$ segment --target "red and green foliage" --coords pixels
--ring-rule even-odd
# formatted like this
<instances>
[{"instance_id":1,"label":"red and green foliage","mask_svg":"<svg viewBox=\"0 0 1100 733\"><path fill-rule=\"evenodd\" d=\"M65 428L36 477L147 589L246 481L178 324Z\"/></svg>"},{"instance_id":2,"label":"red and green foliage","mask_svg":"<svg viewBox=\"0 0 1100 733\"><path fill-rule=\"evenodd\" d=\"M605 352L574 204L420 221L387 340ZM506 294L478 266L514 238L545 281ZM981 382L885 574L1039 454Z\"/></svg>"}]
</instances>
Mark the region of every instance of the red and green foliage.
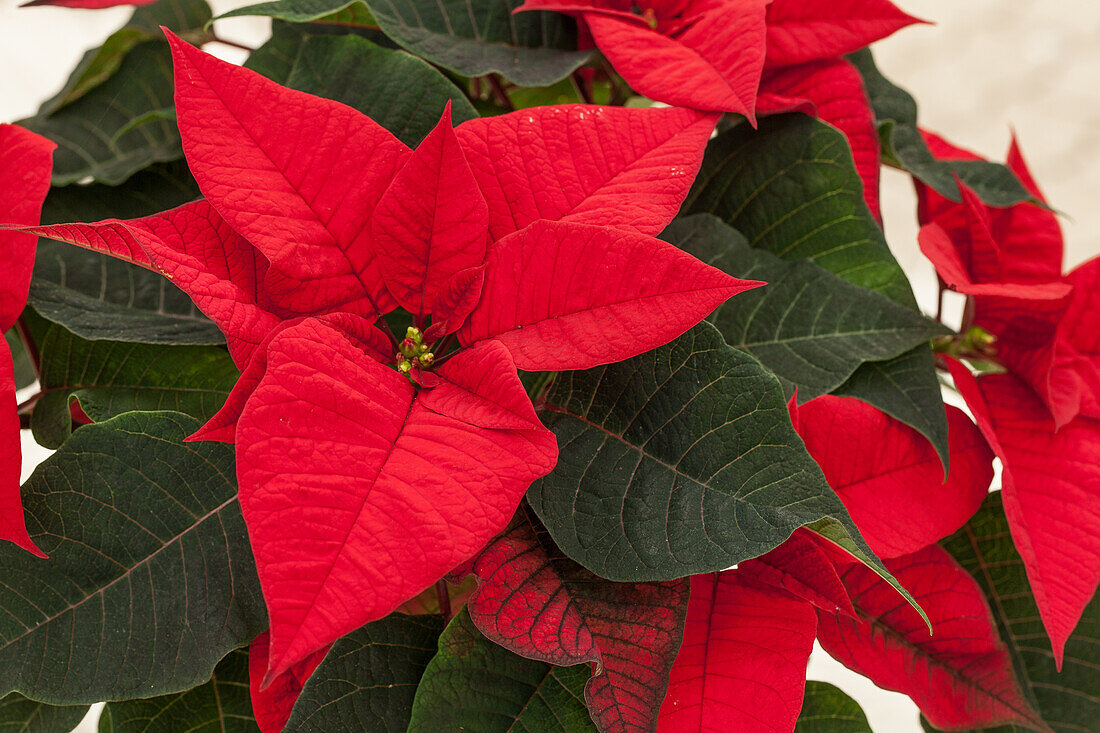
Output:
<instances>
[{"instance_id":1,"label":"red and green foliage","mask_svg":"<svg viewBox=\"0 0 1100 733\"><path fill-rule=\"evenodd\" d=\"M867 729L857 705L833 687L805 681L813 641L847 666L915 700L930 730L1084 730L1094 723L1100 546L1100 258L1064 273L1061 228L1013 143L1006 166L985 161L918 127L914 100L879 74L865 46L918 21L886 0L704 0L642 5L605 0L439 3L422 0L281 0L231 12L273 17L272 39L235 66L199 48L217 41L204 0L155 0L91 54L34 117L0 128L0 327L0 637L0 725L71 727L93 702L106 701L100 730L425 731L790 731ZM920 248L967 305L958 332L921 313L880 227L878 181L883 164L911 172L919 194ZM19 488L21 427L56 452ZM941 380L959 393L969 411L943 405ZM115 2L31 2L97 9Z\"/></svg>"}]
</instances>

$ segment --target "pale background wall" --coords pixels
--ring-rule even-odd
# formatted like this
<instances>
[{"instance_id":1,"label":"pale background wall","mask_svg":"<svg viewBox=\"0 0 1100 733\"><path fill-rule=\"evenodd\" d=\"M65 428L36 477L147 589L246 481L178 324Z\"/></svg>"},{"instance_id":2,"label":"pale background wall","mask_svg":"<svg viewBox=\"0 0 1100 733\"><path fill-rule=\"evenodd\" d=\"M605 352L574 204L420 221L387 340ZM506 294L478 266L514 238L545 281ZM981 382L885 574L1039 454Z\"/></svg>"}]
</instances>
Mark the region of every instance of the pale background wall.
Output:
<instances>
[{"instance_id":1,"label":"pale background wall","mask_svg":"<svg viewBox=\"0 0 1100 733\"><path fill-rule=\"evenodd\" d=\"M1100 166L1100 5L1091 0L895 0L907 11L937 24L906 29L876 46L877 62L887 76L913 92L921 106L922 124L983 155L1003 160L1013 126L1035 175L1053 206L1066 213L1067 267L1100 254L1100 209L1095 172ZM129 16L128 8L88 12L49 8L16 9L16 0L0 0L0 121L12 121L33 114L39 102L60 86L85 49L95 46ZM883 183L883 208L890 245L912 279L923 307L933 308L935 274L916 248L915 202L907 177L887 170ZM919 733L916 708L905 696L881 690L837 664L818 650L811 658L808 677L835 683L861 702L876 733ZM261 20L235 19L219 24L220 35L255 47L267 36L267 23ZM44 454L25 434L26 475ZM238 0L213 0L216 13L249 3ZM242 54L230 48L210 48L225 58L240 62ZM79 730L88 733L95 731L93 720L86 720Z\"/></svg>"}]
</instances>

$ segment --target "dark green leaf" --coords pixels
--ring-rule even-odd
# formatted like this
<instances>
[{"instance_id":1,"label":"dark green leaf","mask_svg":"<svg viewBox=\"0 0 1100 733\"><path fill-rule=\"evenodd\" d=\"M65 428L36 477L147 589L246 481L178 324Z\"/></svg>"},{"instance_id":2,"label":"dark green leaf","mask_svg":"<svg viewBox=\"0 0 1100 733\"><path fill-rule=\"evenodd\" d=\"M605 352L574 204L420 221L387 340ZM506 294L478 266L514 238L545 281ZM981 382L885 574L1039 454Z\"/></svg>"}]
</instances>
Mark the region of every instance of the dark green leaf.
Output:
<instances>
[{"instance_id":1,"label":"dark green leaf","mask_svg":"<svg viewBox=\"0 0 1100 733\"><path fill-rule=\"evenodd\" d=\"M69 706L54 706L30 700L17 693L11 693L0 699L0 733L64 733L76 727L89 711L89 705Z\"/></svg>"},{"instance_id":2,"label":"dark green leaf","mask_svg":"<svg viewBox=\"0 0 1100 733\"><path fill-rule=\"evenodd\" d=\"M309 679L295 705L284 732L369 730L402 733L408 728L414 696L425 668L435 654L443 624L440 616L412 616L396 613L386 618L369 624L336 642Z\"/></svg>"},{"instance_id":3,"label":"dark green leaf","mask_svg":"<svg viewBox=\"0 0 1100 733\"><path fill-rule=\"evenodd\" d=\"M838 688L828 683L816 681L807 681L803 706L795 727L794 733L873 733L866 717L858 703Z\"/></svg>"},{"instance_id":4,"label":"dark green leaf","mask_svg":"<svg viewBox=\"0 0 1100 733\"><path fill-rule=\"evenodd\" d=\"M916 312L883 296L847 282L807 260L785 261L763 250L750 248L744 237L710 214L702 214L674 221L662 236L696 257L736 277L763 281L768 284L729 300L709 317L730 345L752 354L774 373L798 386L800 401L825 394L841 386L862 362L889 359L950 330Z\"/></svg>"},{"instance_id":5,"label":"dark green leaf","mask_svg":"<svg viewBox=\"0 0 1100 733\"><path fill-rule=\"evenodd\" d=\"M881 294L911 308L917 307L909 284L863 200L862 186L844 136L828 125L800 114L775 116L762 120L757 132L742 123L725 132L709 143L700 174L685 204L685 211L712 213L745 235L750 245L788 260L806 259L852 283ZM924 353L861 366L843 388L847 396L857 397L914 427L930 440L947 466L946 418L929 348L917 347ZM913 410L909 400L914 394L927 395L923 410Z\"/></svg>"},{"instance_id":6,"label":"dark green leaf","mask_svg":"<svg viewBox=\"0 0 1100 733\"><path fill-rule=\"evenodd\" d=\"M1003 207L1033 198L1007 166L983 161L961 161L941 162L934 159L918 131L917 106L912 96L885 78L877 68L869 48L852 54L849 58L861 72L878 125L883 146L884 160L907 171L942 195L954 201L961 201L961 196L954 178L956 173L962 181L976 192L983 201L993 206Z\"/></svg>"},{"instance_id":7,"label":"dark green leaf","mask_svg":"<svg viewBox=\"0 0 1100 733\"><path fill-rule=\"evenodd\" d=\"M559 667L518 656L486 639L476 627L465 608L447 626L439 640L439 651L425 671L414 701L409 733L448 733L452 731L475 731L482 733L525 731L532 733L584 733L596 731L584 703L584 688L590 675L586 665Z\"/></svg>"},{"instance_id":8,"label":"dark green leaf","mask_svg":"<svg viewBox=\"0 0 1100 733\"><path fill-rule=\"evenodd\" d=\"M50 560L40 560L6 542L0 551L0 688L55 704L78 704L167 694L188 690L209 680L217 661L267 628L267 617L243 520L237 503L233 449L221 443L182 443L200 424L192 418L177 413L128 413L107 422L82 428L36 470L22 489L29 533Z\"/></svg>"},{"instance_id":9,"label":"dark green leaf","mask_svg":"<svg viewBox=\"0 0 1100 733\"><path fill-rule=\"evenodd\" d=\"M39 241L29 302L39 314L86 339L169 344L223 344L223 335L194 305L189 297L160 275L101 254L46 240ZM42 223L140 217L181 204L198 197L198 190L183 161L150 167L119 186L93 185L51 189L43 210Z\"/></svg>"},{"instance_id":10,"label":"dark green leaf","mask_svg":"<svg viewBox=\"0 0 1100 733\"><path fill-rule=\"evenodd\" d=\"M528 499L561 550L602 578L619 581L665 580L720 570L768 551L785 541L796 528L826 517L834 517L858 538L849 516L792 427L780 382L752 357L727 345L712 325L702 324L668 345L626 361L594 369L560 374L546 399L542 421L559 436L560 458L553 472L530 487Z\"/></svg>"},{"instance_id":11,"label":"dark green leaf","mask_svg":"<svg viewBox=\"0 0 1100 733\"><path fill-rule=\"evenodd\" d=\"M211 10L204 0L159 0L150 5L137 8L124 27L110 36L101 47L88 51L69 78L62 90L43 104L39 114L50 114L81 97L108 79L117 71L126 55L140 42L152 40L163 40L163 35L159 27L164 26L176 33L190 36L189 40L198 41L202 39L193 36L211 19Z\"/></svg>"},{"instance_id":12,"label":"dark green leaf","mask_svg":"<svg viewBox=\"0 0 1100 733\"><path fill-rule=\"evenodd\" d=\"M22 389L34 383L36 376L33 364L16 329L12 328L4 335L13 359L15 384L17 389Z\"/></svg>"},{"instance_id":13,"label":"dark green leaf","mask_svg":"<svg viewBox=\"0 0 1100 733\"><path fill-rule=\"evenodd\" d=\"M351 35L364 38L379 46L393 50L399 47L380 31L376 29L316 22L307 24L286 22L277 19L272 22L272 37L249 56L244 65L249 68L281 84L286 85L302 47L309 38L320 36L340 36Z\"/></svg>"},{"instance_id":14,"label":"dark green leaf","mask_svg":"<svg viewBox=\"0 0 1100 733\"><path fill-rule=\"evenodd\" d=\"M36 440L45 447L56 448L70 436L70 400L78 401L85 414L97 423L129 411L170 410L187 414L205 422L221 407L239 375L227 351L218 347L150 345L103 341L86 341L53 324L40 345L42 356L41 376L42 398L35 404L31 424Z\"/></svg>"},{"instance_id":15,"label":"dark green leaf","mask_svg":"<svg viewBox=\"0 0 1100 733\"><path fill-rule=\"evenodd\" d=\"M175 733L179 731L221 733L258 733L259 729L254 719L249 689L248 654L244 648L230 652L217 666L210 680L199 686L181 693L150 698L108 703L100 718L99 733Z\"/></svg>"},{"instance_id":16,"label":"dark green leaf","mask_svg":"<svg viewBox=\"0 0 1100 733\"><path fill-rule=\"evenodd\" d=\"M116 71L96 87L52 113L47 109L19 124L58 143L54 158L52 182L57 187L88 179L107 184L118 184L153 163L175 160L182 156L179 134L174 121L163 119L138 126L116 138L117 133L134 120L154 111L171 107L173 102L172 65L168 44L161 39L140 42L127 53Z\"/></svg>"},{"instance_id":17,"label":"dark green leaf","mask_svg":"<svg viewBox=\"0 0 1100 733\"><path fill-rule=\"evenodd\" d=\"M461 91L438 71L425 62L403 51L385 49L357 36L314 36L305 40L288 77L287 86L342 102L359 110L387 129L409 146L415 146L438 122L447 101L451 101L454 125L477 117L477 113Z\"/></svg>"},{"instance_id":18,"label":"dark green leaf","mask_svg":"<svg viewBox=\"0 0 1100 733\"><path fill-rule=\"evenodd\" d=\"M964 527L940 543L976 580L987 597L1001 637L1009 649L1018 676L1027 695L1044 720L1058 733L1078 733L1095 730L1100 720L1100 686L1098 682L1097 664L1100 659L1100 598L1095 598L1086 608L1073 634L1066 644L1062 672L1056 670L1050 644L1040 619L1038 609L1028 583L1024 566L1013 542L1004 513L1001 492L996 492L987 497L979 511ZM1024 729L1013 725L987 729L988 733L1023 733Z\"/></svg>"},{"instance_id":19,"label":"dark green leaf","mask_svg":"<svg viewBox=\"0 0 1100 733\"><path fill-rule=\"evenodd\" d=\"M541 11L512 14L512 10L522 4L521 0L374 0L367 3L373 16L387 35L412 53L434 63L471 77L497 72L521 86L539 86L551 84L567 76L587 59L591 51L576 51L576 23L565 15ZM347 0L280 0L235 10L222 16L264 15L291 20L316 19L349 6Z\"/></svg>"}]
</instances>

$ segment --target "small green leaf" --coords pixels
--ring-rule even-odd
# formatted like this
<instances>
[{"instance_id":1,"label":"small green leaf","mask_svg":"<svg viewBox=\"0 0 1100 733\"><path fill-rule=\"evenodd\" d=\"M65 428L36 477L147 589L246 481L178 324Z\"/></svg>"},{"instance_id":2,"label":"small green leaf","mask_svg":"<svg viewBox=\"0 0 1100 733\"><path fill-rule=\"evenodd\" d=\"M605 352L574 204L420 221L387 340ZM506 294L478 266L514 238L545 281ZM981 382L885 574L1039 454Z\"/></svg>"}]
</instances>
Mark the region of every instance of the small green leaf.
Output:
<instances>
[{"instance_id":1,"label":"small green leaf","mask_svg":"<svg viewBox=\"0 0 1100 733\"><path fill-rule=\"evenodd\" d=\"M342 102L359 110L390 131L407 145L414 146L438 123L446 102L450 101L453 124L476 118L478 114L462 92L441 73L425 62L403 51L382 48L359 36L311 36L303 42L285 85L296 89Z\"/></svg>"},{"instance_id":2,"label":"small green leaf","mask_svg":"<svg viewBox=\"0 0 1100 733\"><path fill-rule=\"evenodd\" d=\"M259 728L254 719L249 689L248 652L243 648L231 652L217 665L210 680L199 686L183 692L150 698L108 703L100 718L99 733L176 733L180 731L219 731L223 733L259 733Z\"/></svg>"},{"instance_id":3,"label":"small green leaf","mask_svg":"<svg viewBox=\"0 0 1100 733\"><path fill-rule=\"evenodd\" d=\"M1029 700L1045 721L1058 733L1077 733L1095 730L1100 717L1100 688L1097 684L1097 663L1100 658L1100 597L1094 598L1084 611L1073 634L1066 643L1062 672L1056 669L1052 653L1022 561L1014 545L1004 512L1001 491L988 496L975 516L957 532L940 543L975 579L986 595L1001 637L1009 650L1018 676ZM1016 725L985 729L984 733L1023 733L1024 729ZM924 721L926 730L936 730Z\"/></svg>"},{"instance_id":4,"label":"small green leaf","mask_svg":"<svg viewBox=\"0 0 1100 733\"><path fill-rule=\"evenodd\" d=\"M274 2L260 3L232 10L218 17L218 19L243 16L264 16L295 23L304 23L326 19L357 7L367 8L361 0L278 0ZM358 14L352 17L365 18Z\"/></svg>"},{"instance_id":5,"label":"small green leaf","mask_svg":"<svg viewBox=\"0 0 1100 733\"><path fill-rule=\"evenodd\" d=\"M616 581L668 580L693 574L718 571L767 552L785 541L796 528L829 516L842 523L868 557L874 557L793 428L780 382L752 357L727 345L712 325L702 324L669 344L630 360L594 369L560 374L546 399L541 419L558 437L560 457L554 472L532 485L527 498L563 552L599 576Z\"/></svg>"},{"instance_id":6,"label":"small green leaf","mask_svg":"<svg viewBox=\"0 0 1100 733\"><path fill-rule=\"evenodd\" d=\"M0 551L0 691L14 691L56 705L70 705L169 694L190 689L209 680L217 661L267 628L267 618L245 526L237 503L233 449L221 443L183 443L200 425L195 419L177 413L128 413L104 423L84 427L36 469L22 489L29 533L50 559L42 560L6 542Z\"/></svg>"},{"instance_id":7,"label":"small green leaf","mask_svg":"<svg viewBox=\"0 0 1100 733\"><path fill-rule=\"evenodd\" d=\"M587 733L596 731L584 702L584 688L590 676L586 665L559 667L519 656L487 640L475 626L464 608L448 625L439 640L439 652L427 666L414 700L409 733L445 733L453 731L476 731L480 733L507 733L520 730L532 733Z\"/></svg>"},{"instance_id":8,"label":"small green leaf","mask_svg":"<svg viewBox=\"0 0 1100 733\"><path fill-rule=\"evenodd\" d=\"M374 0L366 4L383 31L401 46L417 56L466 76L474 77L496 72L522 86L541 86L551 84L566 77L589 57L590 51L576 51L576 22L562 14L538 11L511 14L522 2L518 0ZM314 20L352 5L346 0L280 0L234 10L222 16L263 15L289 20Z\"/></svg>"},{"instance_id":9,"label":"small green leaf","mask_svg":"<svg viewBox=\"0 0 1100 733\"><path fill-rule=\"evenodd\" d=\"M838 688L828 683L816 681L807 681L803 706L793 733L873 733L865 715L858 703Z\"/></svg>"},{"instance_id":10,"label":"small green leaf","mask_svg":"<svg viewBox=\"0 0 1100 733\"><path fill-rule=\"evenodd\" d=\"M309 679L296 703L283 733L304 733L308 731L344 731L361 730L402 733L408 728L414 698L424 670L435 654L443 624L440 616L411 616L396 612L388 617L369 624L337 641Z\"/></svg>"},{"instance_id":11,"label":"small green leaf","mask_svg":"<svg viewBox=\"0 0 1100 733\"><path fill-rule=\"evenodd\" d=\"M708 319L719 329L728 344L753 355L778 376L798 386L800 401L828 393L842 385L862 363L893 358L950 330L924 316L881 295L849 283L806 260L784 261L765 251L749 247L744 237L710 214L702 214L674 221L662 236L698 258L736 277L764 281L767 285L737 296L716 310Z\"/></svg>"},{"instance_id":12,"label":"small green leaf","mask_svg":"<svg viewBox=\"0 0 1100 733\"><path fill-rule=\"evenodd\" d=\"M961 201L961 195L954 178L955 174L986 203L999 208L1034 199L1011 171L1004 165L981 161L936 161L919 133L916 103L911 95L885 78L877 68L870 50L864 49L848 56L861 73L879 128L885 161L907 171L942 195L954 201Z\"/></svg>"},{"instance_id":13,"label":"small green leaf","mask_svg":"<svg viewBox=\"0 0 1100 733\"><path fill-rule=\"evenodd\" d=\"M33 701L14 692L0 699L0 733L63 733L76 727L88 712L90 705L69 706L55 706Z\"/></svg>"},{"instance_id":14,"label":"small green leaf","mask_svg":"<svg viewBox=\"0 0 1100 733\"><path fill-rule=\"evenodd\" d=\"M170 410L187 414L205 422L221 407L240 374L227 351L217 347L151 345L102 341L85 341L57 325L51 325L40 345L42 360L40 381L43 395L34 407L31 424L36 440L45 447L56 448L71 434L70 401L76 400L89 418L98 423L128 411Z\"/></svg>"},{"instance_id":15,"label":"small green leaf","mask_svg":"<svg viewBox=\"0 0 1100 733\"><path fill-rule=\"evenodd\" d=\"M13 359L15 384L17 389L22 389L29 386L35 382L36 378L34 366L26 349L16 329L12 328L4 335Z\"/></svg>"}]
</instances>

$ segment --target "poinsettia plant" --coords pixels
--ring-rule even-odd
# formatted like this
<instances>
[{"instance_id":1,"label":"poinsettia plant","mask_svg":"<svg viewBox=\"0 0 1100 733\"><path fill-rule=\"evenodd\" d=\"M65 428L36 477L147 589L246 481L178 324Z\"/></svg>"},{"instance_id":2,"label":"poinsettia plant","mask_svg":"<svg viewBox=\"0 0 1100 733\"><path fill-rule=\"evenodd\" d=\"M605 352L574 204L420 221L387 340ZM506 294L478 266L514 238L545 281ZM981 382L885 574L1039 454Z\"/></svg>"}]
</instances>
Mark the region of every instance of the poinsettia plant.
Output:
<instances>
[{"instance_id":1,"label":"poinsettia plant","mask_svg":"<svg viewBox=\"0 0 1100 733\"><path fill-rule=\"evenodd\" d=\"M155 0L89 54L35 116L0 128L0 327L0 647L1 723L36 730L68 730L102 700L101 730L422 731L870 731L859 706L834 686L805 680L814 640L843 664L916 702L928 730L1089 730L1097 716L1100 542L1100 258L1064 272L1061 227L1014 143L1005 164L987 161L918 126L915 101L877 71L867 45L918 21L887 0L471 1L277 0L226 14L272 17L272 37L238 66L208 53L222 43L204 0ZM918 189L919 242L885 242L877 186L884 164L910 172ZM940 288L966 297L961 319L922 313L890 247L919 247L937 269ZM54 453L19 486L21 428ZM89 10L117 2L35 1Z\"/></svg>"}]
</instances>

